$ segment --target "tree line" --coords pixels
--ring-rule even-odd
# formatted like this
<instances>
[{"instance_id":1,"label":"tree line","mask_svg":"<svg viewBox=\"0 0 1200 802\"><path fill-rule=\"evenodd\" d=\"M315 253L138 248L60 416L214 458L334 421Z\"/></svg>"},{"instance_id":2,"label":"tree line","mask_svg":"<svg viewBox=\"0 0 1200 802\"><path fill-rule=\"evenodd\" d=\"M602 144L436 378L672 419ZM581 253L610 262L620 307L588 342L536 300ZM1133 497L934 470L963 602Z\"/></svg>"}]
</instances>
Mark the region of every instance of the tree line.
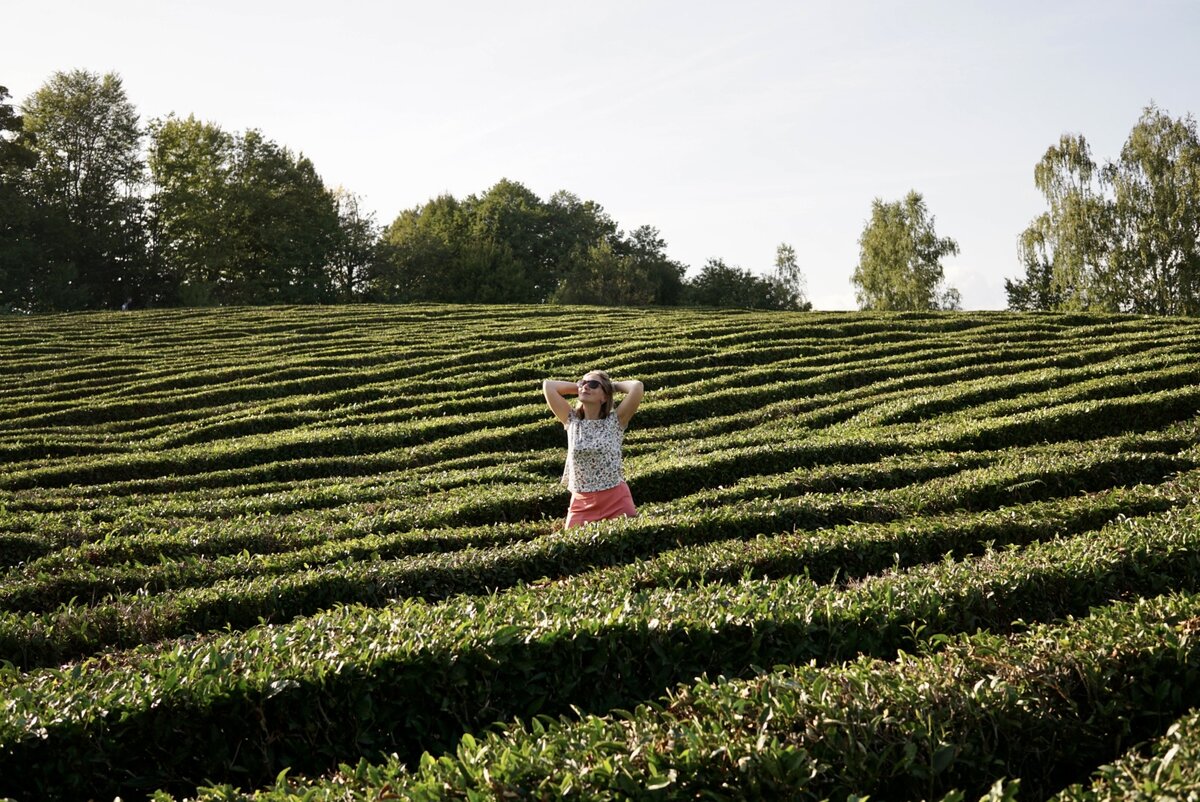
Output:
<instances>
[{"instance_id":1,"label":"tree line","mask_svg":"<svg viewBox=\"0 0 1200 802\"><path fill-rule=\"evenodd\" d=\"M1034 182L1049 206L1019 235L1018 254L1025 275L1004 280L1009 309L1021 311L1088 311L1192 316L1200 314L1200 144L1195 119L1189 114L1176 120L1151 102L1134 125L1118 157L1097 166L1083 134L1064 134L1034 168ZM883 310L955 309L961 305L958 291L945 285L941 259L960 250L954 239L938 236L922 197L913 190L904 200L889 203L876 199L860 240L860 260L853 276L860 308Z\"/></svg>"},{"instance_id":2,"label":"tree line","mask_svg":"<svg viewBox=\"0 0 1200 802\"><path fill-rule=\"evenodd\" d=\"M811 309L794 247L780 243L774 265L763 276L713 257L689 278L687 266L669 258L659 230L647 224L624 232L600 205L563 190L543 199L518 182L504 179L478 195L435 197L381 226L353 192L326 186L310 160L252 130L231 132L214 123L169 115L142 126L117 74L58 72L17 108L0 85L0 310L27 312L148 306L438 301L442 302L729 306L770 309ZM1144 110L1118 158L1098 167L1082 134L1065 134L1036 165L1034 181L1049 205L1020 236L1018 253L1024 276L1005 280L1010 309L1119 311L1191 315L1200 314L1200 143L1192 116L1174 120L1152 104ZM954 239L938 235L924 198L914 190L898 201L874 200L859 241L859 260L851 278L861 309L917 310L962 308L959 292L945 283L942 260L960 251Z\"/></svg>"},{"instance_id":3,"label":"tree line","mask_svg":"<svg viewBox=\"0 0 1200 802\"><path fill-rule=\"evenodd\" d=\"M141 306L406 302L411 301L736 306L775 309L809 309L794 249L781 243L774 269L764 277L713 258L691 279L685 265L668 258L660 232L647 224L625 233L600 205L563 190L544 200L516 181L502 180L485 192L460 199L445 195L402 213L382 228L351 191L326 187L311 161L255 131L231 132L214 123L169 115L142 126L117 74L58 72L16 109L6 88L0 86L0 310L28 312Z\"/></svg>"}]
</instances>

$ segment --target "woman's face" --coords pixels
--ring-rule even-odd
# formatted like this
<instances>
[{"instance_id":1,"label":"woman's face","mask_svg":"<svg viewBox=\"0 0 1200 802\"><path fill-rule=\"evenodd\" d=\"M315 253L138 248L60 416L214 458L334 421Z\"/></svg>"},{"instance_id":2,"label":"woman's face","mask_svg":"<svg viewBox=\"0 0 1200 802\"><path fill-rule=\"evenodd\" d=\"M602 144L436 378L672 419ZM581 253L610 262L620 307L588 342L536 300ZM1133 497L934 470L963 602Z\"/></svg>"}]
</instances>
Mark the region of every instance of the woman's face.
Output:
<instances>
[{"instance_id":1,"label":"woman's face","mask_svg":"<svg viewBox=\"0 0 1200 802\"><path fill-rule=\"evenodd\" d=\"M591 373L584 376L577 384L580 400L587 402L602 403L608 399L603 387L598 377Z\"/></svg>"}]
</instances>

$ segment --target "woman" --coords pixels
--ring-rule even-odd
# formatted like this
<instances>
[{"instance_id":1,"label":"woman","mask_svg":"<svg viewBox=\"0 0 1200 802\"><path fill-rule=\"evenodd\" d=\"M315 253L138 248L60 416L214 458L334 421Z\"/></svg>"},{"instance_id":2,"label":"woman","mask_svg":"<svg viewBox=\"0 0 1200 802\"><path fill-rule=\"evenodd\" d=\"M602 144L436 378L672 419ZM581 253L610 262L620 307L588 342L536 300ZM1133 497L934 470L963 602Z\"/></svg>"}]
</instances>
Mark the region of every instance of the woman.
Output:
<instances>
[{"instance_id":1,"label":"woman","mask_svg":"<svg viewBox=\"0 0 1200 802\"><path fill-rule=\"evenodd\" d=\"M621 445L624 433L642 398L644 385L639 381L612 382L604 371L590 371L578 382L547 380L543 382L543 391L550 409L567 430L568 450L562 481L572 493L566 521L566 527L579 526L587 522L638 514L625 480L621 462ZM578 393L579 405L574 408L564 397ZM613 391L625 394L623 400L613 408Z\"/></svg>"}]
</instances>

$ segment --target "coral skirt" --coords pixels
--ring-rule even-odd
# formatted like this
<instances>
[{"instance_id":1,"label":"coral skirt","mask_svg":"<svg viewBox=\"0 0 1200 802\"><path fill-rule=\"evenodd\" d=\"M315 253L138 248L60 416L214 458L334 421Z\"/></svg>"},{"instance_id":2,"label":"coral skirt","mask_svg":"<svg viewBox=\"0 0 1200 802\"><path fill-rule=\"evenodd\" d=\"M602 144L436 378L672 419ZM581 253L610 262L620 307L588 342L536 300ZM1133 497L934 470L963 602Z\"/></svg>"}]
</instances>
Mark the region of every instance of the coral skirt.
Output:
<instances>
[{"instance_id":1,"label":"coral skirt","mask_svg":"<svg viewBox=\"0 0 1200 802\"><path fill-rule=\"evenodd\" d=\"M573 492L567 514L565 527L580 526L588 522L603 520L624 516L636 516L637 512L627 483L623 481L619 484L606 490L590 492Z\"/></svg>"}]
</instances>

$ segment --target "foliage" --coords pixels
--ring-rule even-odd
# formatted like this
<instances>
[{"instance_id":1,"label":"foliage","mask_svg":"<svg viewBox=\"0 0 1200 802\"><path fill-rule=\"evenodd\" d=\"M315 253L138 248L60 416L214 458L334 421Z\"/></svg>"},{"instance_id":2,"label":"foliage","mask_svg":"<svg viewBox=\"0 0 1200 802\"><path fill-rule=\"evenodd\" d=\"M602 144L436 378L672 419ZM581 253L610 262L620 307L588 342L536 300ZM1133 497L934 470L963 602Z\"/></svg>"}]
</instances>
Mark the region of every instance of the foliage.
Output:
<instances>
[{"instance_id":1,"label":"foliage","mask_svg":"<svg viewBox=\"0 0 1200 802\"><path fill-rule=\"evenodd\" d=\"M233 283L233 239L230 231L235 224L230 187L235 148L234 137L214 125L189 117L185 120L169 117L150 124L151 143L148 162L154 189L151 203L157 261L171 274L180 301L186 305L201 305L217 301L220 287Z\"/></svg>"},{"instance_id":2,"label":"foliage","mask_svg":"<svg viewBox=\"0 0 1200 802\"><path fill-rule=\"evenodd\" d=\"M1105 182L1112 187L1114 227L1111 254L1113 277L1123 289L1121 308L1138 313L1200 315L1200 139L1194 118L1189 115L1176 121L1153 105L1146 108L1115 161L1105 166Z\"/></svg>"},{"instance_id":3,"label":"foliage","mask_svg":"<svg viewBox=\"0 0 1200 802\"><path fill-rule=\"evenodd\" d=\"M119 76L78 70L56 73L24 103L24 124L38 158L29 175L31 196L45 208L51 232L41 240L53 259L35 279L30 303L33 308L74 308L93 305L116 308L141 295L147 267L143 204L141 192L146 177L141 155L142 133L135 108L128 99Z\"/></svg>"},{"instance_id":4,"label":"foliage","mask_svg":"<svg viewBox=\"0 0 1200 802\"><path fill-rule=\"evenodd\" d=\"M1029 309L1130 311L1139 313L1196 315L1200 310L1200 139L1192 116L1174 120L1154 105L1149 105L1135 124L1118 158L1098 168L1082 135L1064 135L1057 146L1049 148L1035 171L1035 183L1046 199L1050 209L1037 217L1021 236L1021 256L1026 271L1024 279L1006 281L1010 309Z\"/></svg>"},{"instance_id":5,"label":"foliage","mask_svg":"<svg viewBox=\"0 0 1200 802\"><path fill-rule=\"evenodd\" d=\"M812 304L807 299L806 280L798 265L795 250L792 246L782 242L777 248L774 269L768 279L778 287L777 293L782 300L780 304L781 308L803 311L811 310Z\"/></svg>"},{"instance_id":6,"label":"foliage","mask_svg":"<svg viewBox=\"0 0 1200 802\"><path fill-rule=\"evenodd\" d=\"M794 307L796 299L791 287L784 283L770 278L764 278L742 268L726 265L722 259L709 259L697 275L686 282L682 299L683 305L710 307L729 307L755 309L789 309Z\"/></svg>"},{"instance_id":7,"label":"foliage","mask_svg":"<svg viewBox=\"0 0 1200 802\"><path fill-rule=\"evenodd\" d=\"M151 171L156 189L153 202L158 256L177 286L179 300L189 305L277 303L319 303L333 301L338 293L330 267L340 244L347 242L334 196L325 189L311 162L251 131L238 136L227 134L218 127L189 117L186 121L170 117L152 124ZM343 281L354 276L342 265Z\"/></svg>"},{"instance_id":8,"label":"foliage","mask_svg":"<svg viewBox=\"0 0 1200 802\"><path fill-rule=\"evenodd\" d=\"M384 233L380 261L370 280L369 297L374 300L504 303L554 301L560 303L621 305L674 304L680 294L683 267L666 258L658 231L646 225L625 236L599 205L561 190L544 202L522 184L504 179L480 196L472 195L461 201L447 194L400 214Z\"/></svg>"},{"instance_id":9,"label":"foliage","mask_svg":"<svg viewBox=\"0 0 1200 802\"><path fill-rule=\"evenodd\" d=\"M1082 136L1063 135L1058 146L1049 148L1035 171L1035 183L1050 204L1050 210L1040 215L1023 233L1020 240L1021 257L1026 269L1024 281L1005 280L1010 307L1025 310L1048 309L1083 309L1093 305L1104 308L1102 275L1104 271L1109 208L1098 185L1099 176L1086 141Z\"/></svg>"},{"instance_id":10,"label":"foliage","mask_svg":"<svg viewBox=\"0 0 1200 802\"><path fill-rule=\"evenodd\" d=\"M407 305L115 312L6 318L0 337L0 364L9 388L0 401L0 652L0 796L80 798L277 795L616 797L635 795L829 798L869 795L954 800L1050 794L1127 759L1200 703L1193 624L1200 581L1200 370L1194 361L1200 330L1191 318L997 313L760 313L743 310L597 308L607 327L577 327L578 307ZM545 411L539 380L597 367L645 381L647 396L624 445L639 517L563 531L562 432Z\"/></svg>"},{"instance_id":11,"label":"foliage","mask_svg":"<svg viewBox=\"0 0 1200 802\"><path fill-rule=\"evenodd\" d=\"M34 305L34 282L37 275L46 270L48 259L40 243L43 213L33 198L29 187L30 173L38 158L32 147L32 137L24 128L23 118L8 101L8 89L0 85L0 311L28 309Z\"/></svg>"},{"instance_id":12,"label":"foliage","mask_svg":"<svg viewBox=\"0 0 1200 802\"><path fill-rule=\"evenodd\" d=\"M1133 748L1118 760L1097 769L1089 783L1072 785L1053 798L1057 802L1099 802L1122 799L1175 799L1194 802L1200 795L1200 710L1196 709L1183 716L1169 727L1163 736L1155 740L1148 748Z\"/></svg>"},{"instance_id":13,"label":"foliage","mask_svg":"<svg viewBox=\"0 0 1200 802\"><path fill-rule=\"evenodd\" d=\"M337 212L338 228L335 243L329 258L329 266L337 300L344 303L356 301L362 298L370 271L377 258L378 228L373 213L364 211L360 197L340 187L332 192Z\"/></svg>"},{"instance_id":14,"label":"foliage","mask_svg":"<svg viewBox=\"0 0 1200 802\"><path fill-rule=\"evenodd\" d=\"M878 198L873 201L871 215L860 238L860 258L852 277L860 308L866 310L891 311L913 311L961 308L958 290L943 287L944 275L941 259L958 253L958 245L952 238L936 236L934 223L920 194L911 190L902 201L886 203Z\"/></svg>"},{"instance_id":15,"label":"foliage","mask_svg":"<svg viewBox=\"0 0 1200 802\"><path fill-rule=\"evenodd\" d=\"M669 260L662 251L665 245L654 228L646 226L635 230L627 240L615 233L584 251L574 250L568 261L567 273L550 299L555 303L633 306L657 305L676 303L683 289L683 266Z\"/></svg>"}]
</instances>

